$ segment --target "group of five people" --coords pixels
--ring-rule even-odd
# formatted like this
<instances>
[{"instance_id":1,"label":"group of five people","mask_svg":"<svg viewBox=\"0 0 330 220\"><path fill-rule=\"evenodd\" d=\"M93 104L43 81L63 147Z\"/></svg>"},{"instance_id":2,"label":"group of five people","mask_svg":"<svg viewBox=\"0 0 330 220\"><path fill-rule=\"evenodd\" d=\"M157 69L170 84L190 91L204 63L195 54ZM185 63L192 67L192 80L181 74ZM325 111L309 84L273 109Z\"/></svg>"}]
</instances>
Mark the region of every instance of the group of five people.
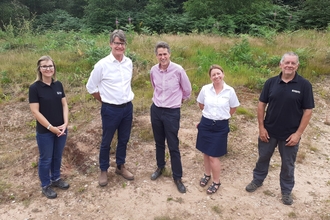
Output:
<instances>
[{"instance_id":1,"label":"group of five people","mask_svg":"<svg viewBox=\"0 0 330 220\"><path fill-rule=\"evenodd\" d=\"M293 202L291 192L294 185L294 166L301 136L309 122L314 104L312 88L311 84L297 73L299 62L298 55L292 52L284 54L280 62L281 74L267 80L260 96L257 110L259 129L259 139L258 144L259 158L253 171L253 180L246 186L246 191L252 192L261 186L268 173L270 159L277 145L282 159L280 181L283 203L289 205ZM101 102L102 134L99 156L99 165L100 171L98 179L99 186L106 186L108 182L107 172L110 166L110 144L117 131L116 164L115 173L129 180L134 180L134 176L125 166L127 145L130 138L133 116L133 106L132 101L134 97L131 86L133 71L133 64L131 59L125 56L126 42L125 33L121 30L115 30L110 35L110 43L111 53L97 62L92 71L86 85L87 91L97 100ZM179 192L186 193L186 188L182 181L182 166L178 134L180 123L180 110L182 103L190 98L192 88L188 77L183 67L171 61L171 49L167 42L157 42L155 49L155 53L158 63L150 69L150 79L153 90L152 103L150 109L150 118L156 149L156 161L157 167L150 180L155 180L164 173L166 163L165 156L166 142L169 150L173 180ZM50 56L42 56L37 63L37 80L29 87L29 98L30 108L37 122L36 137L39 150L38 171L43 194L48 198L56 198L57 194L52 187L68 189L70 185L59 177L63 150L66 142L68 121L68 106L62 84L56 80L56 65ZM224 82L224 71L221 66L213 64L208 71L211 83L203 86L197 98L198 105L202 111L202 116L200 122L197 126L198 131L196 143L196 148L203 153L204 165L204 174L200 181L200 186L205 187L212 178L211 183L206 191L209 194L215 193L220 187L220 162L219 158L227 153L227 142L229 130L229 120L240 104L234 89Z\"/></svg>"}]
</instances>

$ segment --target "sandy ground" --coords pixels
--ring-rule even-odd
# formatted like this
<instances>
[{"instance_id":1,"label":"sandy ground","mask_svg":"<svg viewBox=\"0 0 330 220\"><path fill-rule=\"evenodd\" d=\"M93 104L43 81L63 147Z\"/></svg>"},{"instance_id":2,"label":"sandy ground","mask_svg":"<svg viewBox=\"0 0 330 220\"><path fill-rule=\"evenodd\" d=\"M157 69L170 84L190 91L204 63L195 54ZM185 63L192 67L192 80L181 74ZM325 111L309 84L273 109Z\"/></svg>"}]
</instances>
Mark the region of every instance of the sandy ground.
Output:
<instances>
[{"instance_id":1,"label":"sandy ground","mask_svg":"<svg viewBox=\"0 0 330 220\"><path fill-rule=\"evenodd\" d=\"M314 85L316 106L312 119L302 138L296 166L296 183L293 193L295 203L291 206L282 205L279 184L280 158L277 150L272 159L269 174L262 187L253 193L246 192L245 187L251 180L254 166L257 159L257 119L237 114L230 121L234 129L229 136L229 153L220 159L222 163L221 186L217 193L210 196L206 194L206 188L199 187L199 180L203 174L203 158L201 153L195 149L195 144L197 131L196 126L202 114L196 105L184 105L182 109L181 129L179 135L184 173L183 180L188 192L184 194L179 193L170 176L162 176L154 182L149 177L156 167L154 142L143 137L151 134L149 112L135 114L131 140L128 147L126 167L135 175L135 181L127 181L114 173L115 156L111 153L111 166L108 173L109 183L106 187L99 187L97 180L99 171L98 166L98 148L101 137L101 124L98 107L90 110L93 118L77 123L73 119L69 129L69 136L64 155L62 171L63 176L72 186L66 191L57 190L58 198L51 200L42 195L36 167L34 166L38 158L38 150L33 136L34 131L29 124L33 119L26 102L1 105L0 174L0 219L31 219L111 219L116 220L137 219L192 219L196 220L213 219L314 219L330 219L330 171L329 167L330 153L329 98L328 80ZM255 110L259 94L242 88L236 90L242 106L255 114ZM70 111L82 111L82 107L74 107ZM170 169L169 161L166 168Z\"/></svg>"}]
</instances>

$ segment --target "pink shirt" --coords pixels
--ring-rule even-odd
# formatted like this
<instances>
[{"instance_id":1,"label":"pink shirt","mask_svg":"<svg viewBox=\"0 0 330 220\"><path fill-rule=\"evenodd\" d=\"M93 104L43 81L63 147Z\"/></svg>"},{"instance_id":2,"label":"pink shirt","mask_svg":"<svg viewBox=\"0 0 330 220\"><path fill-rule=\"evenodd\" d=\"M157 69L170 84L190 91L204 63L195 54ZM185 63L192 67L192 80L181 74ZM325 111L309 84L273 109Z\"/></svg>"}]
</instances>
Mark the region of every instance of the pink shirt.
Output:
<instances>
[{"instance_id":1,"label":"pink shirt","mask_svg":"<svg viewBox=\"0 0 330 220\"><path fill-rule=\"evenodd\" d=\"M152 100L157 107L170 108L177 108L181 107L182 101L187 99L190 97L192 89L191 84L187 75L183 67L175 63L171 62L166 70L161 70L159 67L159 63L153 66L150 71L150 77L151 83L154 89L153 97Z\"/></svg>"}]
</instances>

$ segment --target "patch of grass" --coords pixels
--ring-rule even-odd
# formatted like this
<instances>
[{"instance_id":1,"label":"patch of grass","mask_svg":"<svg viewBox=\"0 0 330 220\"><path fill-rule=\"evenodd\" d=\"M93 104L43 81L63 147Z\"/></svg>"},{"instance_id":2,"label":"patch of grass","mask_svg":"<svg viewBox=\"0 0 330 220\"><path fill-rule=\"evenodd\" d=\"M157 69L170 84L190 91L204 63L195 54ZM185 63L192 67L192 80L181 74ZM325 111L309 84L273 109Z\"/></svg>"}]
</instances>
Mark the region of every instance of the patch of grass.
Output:
<instances>
[{"instance_id":1,"label":"patch of grass","mask_svg":"<svg viewBox=\"0 0 330 220\"><path fill-rule=\"evenodd\" d=\"M298 151L297 158L296 159L297 163L303 163L304 159L305 161L306 156L306 152L302 151Z\"/></svg>"},{"instance_id":2,"label":"patch of grass","mask_svg":"<svg viewBox=\"0 0 330 220\"><path fill-rule=\"evenodd\" d=\"M234 132L238 130L238 126L232 123L230 123L229 126L231 132Z\"/></svg>"},{"instance_id":3,"label":"patch of grass","mask_svg":"<svg viewBox=\"0 0 330 220\"><path fill-rule=\"evenodd\" d=\"M34 168L38 167L38 162L32 162L31 164L32 168Z\"/></svg>"},{"instance_id":4,"label":"patch of grass","mask_svg":"<svg viewBox=\"0 0 330 220\"><path fill-rule=\"evenodd\" d=\"M267 190L263 191L264 194L268 196L274 197L276 195L274 193L269 190Z\"/></svg>"},{"instance_id":5,"label":"patch of grass","mask_svg":"<svg viewBox=\"0 0 330 220\"><path fill-rule=\"evenodd\" d=\"M4 182L5 181L0 180L0 204L1 204L6 201L11 197L7 195L7 189L8 191L11 187L11 185Z\"/></svg>"},{"instance_id":6,"label":"patch of grass","mask_svg":"<svg viewBox=\"0 0 330 220\"><path fill-rule=\"evenodd\" d=\"M172 177L172 170L167 168L165 168L162 174L163 176L168 177Z\"/></svg>"},{"instance_id":7,"label":"patch of grass","mask_svg":"<svg viewBox=\"0 0 330 220\"><path fill-rule=\"evenodd\" d=\"M149 128L139 128L138 133L139 131L139 138L143 141L150 142L148 141L152 141L154 140L153 131L152 133L151 127L147 127Z\"/></svg>"},{"instance_id":8,"label":"patch of grass","mask_svg":"<svg viewBox=\"0 0 330 220\"><path fill-rule=\"evenodd\" d=\"M256 116L253 112L243 107L239 106L236 110L236 114L240 115L244 115L245 118L249 120L254 119Z\"/></svg>"},{"instance_id":9,"label":"patch of grass","mask_svg":"<svg viewBox=\"0 0 330 220\"><path fill-rule=\"evenodd\" d=\"M297 218L297 214L294 212L290 212L288 215L289 218Z\"/></svg>"},{"instance_id":10,"label":"patch of grass","mask_svg":"<svg viewBox=\"0 0 330 220\"><path fill-rule=\"evenodd\" d=\"M168 216L158 216L153 219L155 220L174 220L177 218L171 218Z\"/></svg>"},{"instance_id":11,"label":"patch of grass","mask_svg":"<svg viewBox=\"0 0 330 220\"><path fill-rule=\"evenodd\" d=\"M124 182L122 184L122 188L126 188L127 184L128 183Z\"/></svg>"},{"instance_id":12,"label":"patch of grass","mask_svg":"<svg viewBox=\"0 0 330 220\"><path fill-rule=\"evenodd\" d=\"M222 213L222 209L218 206L212 206L211 210L212 208L212 212L213 211L218 214L221 214Z\"/></svg>"},{"instance_id":13,"label":"patch of grass","mask_svg":"<svg viewBox=\"0 0 330 220\"><path fill-rule=\"evenodd\" d=\"M315 147L311 146L309 146L309 150L315 152L317 152L319 150Z\"/></svg>"}]
</instances>

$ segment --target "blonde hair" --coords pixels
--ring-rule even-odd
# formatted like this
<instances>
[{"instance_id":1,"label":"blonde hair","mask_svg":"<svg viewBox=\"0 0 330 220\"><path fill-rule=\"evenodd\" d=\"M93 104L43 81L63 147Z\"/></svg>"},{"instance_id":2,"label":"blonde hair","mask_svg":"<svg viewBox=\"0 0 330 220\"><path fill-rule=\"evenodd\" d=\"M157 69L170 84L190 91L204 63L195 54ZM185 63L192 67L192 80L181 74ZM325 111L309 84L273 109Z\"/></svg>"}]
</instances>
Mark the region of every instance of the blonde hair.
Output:
<instances>
[{"instance_id":1,"label":"blonde hair","mask_svg":"<svg viewBox=\"0 0 330 220\"><path fill-rule=\"evenodd\" d=\"M54 68L54 73L52 77L53 80L56 81L56 68L55 64L53 60L50 56L46 55L42 56L41 56L37 62L37 68L36 70L37 74L36 81L42 81L42 74L40 70L40 63L43 61L50 61L48 60L52 61Z\"/></svg>"}]
</instances>

